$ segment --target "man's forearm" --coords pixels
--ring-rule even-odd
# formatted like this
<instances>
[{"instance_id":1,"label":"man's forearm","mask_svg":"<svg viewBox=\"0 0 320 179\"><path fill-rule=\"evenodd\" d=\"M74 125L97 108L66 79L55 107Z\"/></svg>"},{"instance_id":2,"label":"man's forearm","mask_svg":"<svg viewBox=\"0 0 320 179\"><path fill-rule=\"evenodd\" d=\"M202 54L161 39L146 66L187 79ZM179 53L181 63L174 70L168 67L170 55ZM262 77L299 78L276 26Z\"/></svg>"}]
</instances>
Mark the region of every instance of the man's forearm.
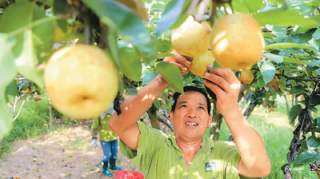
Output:
<instances>
[{"instance_id":1,"label":"man's forearm","mask_svg":"<svg viewBox=\"0 0 320 179\"><path fill-rule=\"evenodd\" d=\"M270 162L262 139L255 129L245 120L239 108L238 108L229 113L224 116L225 120L232 134L234 140L238 149L241 159L247 170L249 170L252 172L252 176L256 176L260 173L263 173L270 169Z\"/></svg>"},{"instance_id":2,"label":"man's forearm","mask_svg":"<svg viewBox=\"0 0 320 179\"><path fill-rule=\"evenodd\" d=\"M141 117L151 106L155 99L160 96L160 95L167 86L167 83L159 74L153 81L146 86L141 89L136 96L132 96L125 100L123 104L121 106L121 114L117 116L117 123L121 123L121 125L124 129L131 126L132 125L136 124L136 123Z\"/></svg>"}]
</instances>

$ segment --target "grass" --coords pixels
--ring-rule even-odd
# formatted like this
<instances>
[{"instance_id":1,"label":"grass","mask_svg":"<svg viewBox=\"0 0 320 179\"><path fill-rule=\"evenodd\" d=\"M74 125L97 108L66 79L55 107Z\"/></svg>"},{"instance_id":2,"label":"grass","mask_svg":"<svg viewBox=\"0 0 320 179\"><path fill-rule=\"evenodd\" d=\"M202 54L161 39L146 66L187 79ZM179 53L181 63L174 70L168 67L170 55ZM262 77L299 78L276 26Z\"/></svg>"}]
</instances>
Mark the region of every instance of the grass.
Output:
<instances>
[{"instance_id":1,"label":"grass","mask_svg":"<svg viewBox=\"0 0 320 179\"><path fill-rule=\"evenodd\" d=\"M37 136L45 133L48 132L49 128L48 121L48 103L47 99L44 98L39 101L35 101L30 97L25 98L25 103L18 118L14 121L13 127L9 134L5 137L3 139L0 146L0 158L4 154L9 151L12 144L15 140L20 139L25 139Z\"/></svg>"},{"instance_id":2,"label":"grass","mask_svg":"<svg viewBox=\"0 0 320 179\"><path fill-rule=\"evenodd\" d=\"M26 139L35 137L40 136L47 133L51 131L57 130L62 127L78 125L79 121L70 119L64 116L63 116L52 108L52 115L54 119L50 125L49 116L49 105L47 96L44 93L40 101L35 101L31 96L27 96L23 99L25 102L21 111L21 112L13 124L13 128L11 130L9 134L0 141L0 159L7 153L9 152L12 145L14 141L21 139Z\"/></svg>"},{"instance_id":3,"label":"grass","mask_svg":"<svg viewBox=\"0 0 320 179\"><path fill-rule=\"evenodd\" d=\"M262 137L266 145L267 151L272 163L272 170L270 175L265 178L270 179L277 179L284 178L283 172L280 167L287 162L286 158L288 150L292 137L292 128L285 126L279 126L274 123L268 123L265 118L259 115L253 115L248 119L252 126L254 126ZM315 179L317 178L315 173L310 171L308 166L297 168L293 168L293 179ZM220 140L227 140L230 134L228 129L223 122L220 134ZM276 113L280 115L276 120L287 120L286 116L282 113Z\"/></svg>"}]
</instances>

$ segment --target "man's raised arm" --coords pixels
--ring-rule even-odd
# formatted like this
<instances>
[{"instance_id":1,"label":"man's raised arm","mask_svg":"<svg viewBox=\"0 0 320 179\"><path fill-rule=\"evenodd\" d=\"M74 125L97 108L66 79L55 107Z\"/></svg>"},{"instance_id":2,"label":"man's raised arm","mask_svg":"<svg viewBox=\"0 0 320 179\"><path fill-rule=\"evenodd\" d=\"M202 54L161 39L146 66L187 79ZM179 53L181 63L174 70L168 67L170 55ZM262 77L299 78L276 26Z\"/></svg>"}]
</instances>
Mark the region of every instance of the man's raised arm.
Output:
<instances>
[{"instance_id":1,"label":"man's raised arm","mask_svg":"<svg viewBox=\"0 0 320 179\"><path fill-rule=\"evenodd\" d=\"M109 123L110 128L114 131L127 146L132 149L137 149L138 142L140 133L137 124L137 122L145 112L149 109L156 98L159 97L162 92L168 85L166 81L159 75L146 86L141 89L136 96L132 96L125 100L121 107L121 114L118 115L114 113ZM163 60L165 61L174 64L179 68L182 74L187 73L191 65L191 59L182 56L177 54L173 57L168 57Z\"/></svg>"},{"instance_id":2,"label":"man's raised arm","mask_svg":"<svg viewBox=\"0 0 320 179\"><path fill-rule=\"evenodd\" d=\"M239 165L239 171L241 175L252 177L262 177L267 176L270 172L271 168L271 164L269 159L262 139L256 131L244 118L242 114L238 105L238 97L240 89L240 83L231 70L227 69L210 69L210 73L205 74L205 85L215 93L217 98L216 106L219 113L223 115L225 121L229 128L234 140L241 158Z\"/></svg>"},{"instance_id":3,"label":"man's raised arm","mask_svg":"<svg viewBox=\"0 0 320 179\"><path fill-rule=\"evenodd\" d=\"M110 128L115 132L126 145L132 149L136 149L138 144L139 132L138 125L137 127L137 122L140 118L151 106L153 102L162 92L167 86L167 82L159 75L146 86L141 89L136 96L132 96L125 100L121 107L121 114L118 115L114 113L109 123Z\"/></svg>"}]
</instances>

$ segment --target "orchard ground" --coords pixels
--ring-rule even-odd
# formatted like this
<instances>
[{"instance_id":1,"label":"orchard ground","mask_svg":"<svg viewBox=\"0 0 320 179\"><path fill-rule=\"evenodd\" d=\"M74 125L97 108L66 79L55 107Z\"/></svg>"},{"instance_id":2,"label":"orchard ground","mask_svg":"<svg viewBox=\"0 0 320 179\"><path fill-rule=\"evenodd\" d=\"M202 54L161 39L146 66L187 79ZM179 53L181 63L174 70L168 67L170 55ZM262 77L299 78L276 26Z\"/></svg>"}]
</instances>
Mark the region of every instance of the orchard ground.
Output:
<instances>
[{"instance_id":1,"label":"orchard ground","mask_svg":"<svg viewBox=\"0 0 320 179\"><path fill-rule=\"evenodd\" d=\"M0 176L6 178L14 177L24 179L49 178L97 178L109 178L103 176L100 171L100 163L102 152L99 145L96 147L91 144L91 133L87 126L75 126L77 127L63 128L43 136L37 138L25 140L15 142L10 152L0 160ZM128 160L120 155L120 165L126 168L130 167L129 160Z\"/></svg>"}]
</instances>

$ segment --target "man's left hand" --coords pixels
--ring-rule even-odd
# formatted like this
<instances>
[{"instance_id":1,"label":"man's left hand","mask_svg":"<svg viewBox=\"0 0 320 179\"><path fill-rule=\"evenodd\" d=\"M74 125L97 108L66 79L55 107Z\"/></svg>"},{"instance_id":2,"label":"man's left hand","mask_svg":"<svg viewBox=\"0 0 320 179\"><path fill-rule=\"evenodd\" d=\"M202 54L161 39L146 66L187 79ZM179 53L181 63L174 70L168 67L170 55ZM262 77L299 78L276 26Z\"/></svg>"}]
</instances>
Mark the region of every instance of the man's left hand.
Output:
<instances>
[{"instance_id":1,"label":"man's left hand","mask_svg":"<svg viewBox=\"0 0 320 179\"><path fill-rule=\"evenodd\" d=\"M174 51L173 56L167 57L163 60L166 62L174 64L179 68L183 76L184 75L188 73L191 66L192 58L184 56L181 55L175 52Z\"/></svg>"},{"instance_id":2,"label":"man's left hand","mask_svg":"<svg viewBox=\"0 0 320 179\"><path fill-rule=\"evenodd\" d=\"M217 101L216 104L217 112L218 112L224 116L226 114L233 111L234 110L238 110L238 98L240 91L241 84L234 74L230 69L222 68L215 69L211 68L209 68L204 77L204 82L205 86L209 88L212 92L216 94Z\"/></svg>"},{"instance_id":3,"label":"man's left hand","mask_svg":"<svg viewBox=\"0 0 320 179\"><path fill-rule=\"evenodd\" d=\"M98 148L98 143L97 139L92 139L91 141L91 145L96 148L97 146Z\"/></svg>"}]
</instances>

